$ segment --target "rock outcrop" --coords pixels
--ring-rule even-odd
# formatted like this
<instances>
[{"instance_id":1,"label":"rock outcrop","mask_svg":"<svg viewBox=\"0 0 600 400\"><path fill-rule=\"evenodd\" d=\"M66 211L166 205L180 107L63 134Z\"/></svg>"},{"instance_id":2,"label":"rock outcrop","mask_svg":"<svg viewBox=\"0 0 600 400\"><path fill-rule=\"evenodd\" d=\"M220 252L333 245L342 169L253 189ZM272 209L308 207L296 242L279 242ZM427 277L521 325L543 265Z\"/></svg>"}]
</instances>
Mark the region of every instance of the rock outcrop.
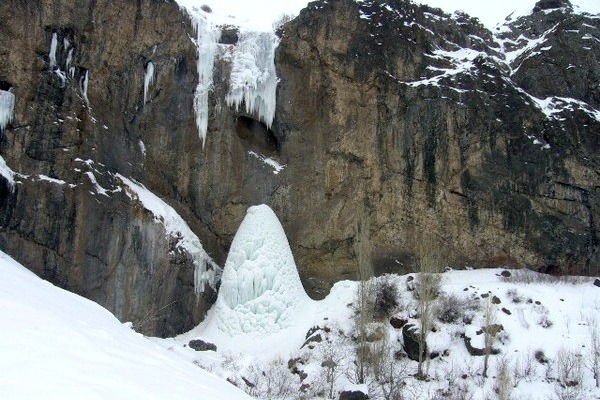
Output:
<instances>
[{"instance_id":1,"label":"rock outcrop","mask_svg":"<svg viewBox=\"0 0 600 400\"><path fill-rule=\"evenodd\" d=\"M275 118L270 129L254 115L226 106L231 65L227 57L217 57L209 108L206 142L199 139L192 109L198 78L194 29L187 16L174 1L6 1L0 4L0 89L15 95L14 117L1 134L0 154L16 175L14 188L0 184L0 247L44 278L94 300L148 334L169 335L189 329L200 321L215 297L214 287L235 233L249 206L264 203L275 209L286 232L304 284L313 297L323 296L335 280L356 277L359 262L373 267L375 273L410 271L424 243L432 243L450 266L525 266L548 272L599 273L598 237L600 170L600 63L600 20L545 1L529 16L510 21L493 33L464 14L449 16L438 10L404 1L315 1L279 30L280 41L275 60L279 80ZM148 190L177 212L201 241L205 259L181 246L183 240L134 195L121 176ZM218 48L224 55L240 40L237 30L227 27Z\"/></svg>"}]
</instances>

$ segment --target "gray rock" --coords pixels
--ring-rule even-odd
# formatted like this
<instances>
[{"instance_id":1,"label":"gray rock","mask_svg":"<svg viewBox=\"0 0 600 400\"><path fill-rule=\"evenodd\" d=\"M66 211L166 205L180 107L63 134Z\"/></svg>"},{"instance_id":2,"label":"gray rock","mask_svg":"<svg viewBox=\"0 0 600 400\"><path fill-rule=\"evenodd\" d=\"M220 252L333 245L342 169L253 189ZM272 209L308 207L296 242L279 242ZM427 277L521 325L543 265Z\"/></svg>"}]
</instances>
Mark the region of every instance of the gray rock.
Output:
<instances>
[{"instance_id":1,"label":"gray rock","mask_svg":"<svg viewBox=\"0 0 600 400\"><path fill-rule=\"evenodd\" d=\"M214 343L206 342L200 339L192 339L188 344L189 347L197 351L217 351L217 347Z\"/></svg>"}]
</instances>

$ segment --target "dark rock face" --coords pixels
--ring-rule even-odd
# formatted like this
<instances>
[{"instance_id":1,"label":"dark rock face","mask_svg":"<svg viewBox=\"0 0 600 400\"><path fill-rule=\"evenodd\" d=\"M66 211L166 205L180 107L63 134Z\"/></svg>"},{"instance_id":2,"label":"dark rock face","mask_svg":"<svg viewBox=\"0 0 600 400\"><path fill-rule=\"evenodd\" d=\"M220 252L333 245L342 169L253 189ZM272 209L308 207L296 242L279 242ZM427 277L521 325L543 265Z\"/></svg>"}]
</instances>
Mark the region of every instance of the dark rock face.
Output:
<instances>
[{"instance_id":1,"label":"dark rock face","mask_svg":"<svg viewBox=\"0 0 600 400\"><path fill-rule=\"evenodd\" d=\"M4 1L0 3L0 88L12 87L16 97L15 118L0 138L0 154L18 175L15 191L0 189L0 247L44 278L94 300L147 334L168 335L185 331L201 320L215 293L209 288L197 296L192 255L182 250L149 211L127 194L116 174L135 179L174 208L201 240L205 249L218 265L224 264L228 248L248 206L266 202L276 211L286 231L304 283L312 297L322 297L336 280L356 277L358 260L372 265L376 273L411 271L424 238L433 238L449 266L525 266L547 272L599 274L598 238L600 170L600 67L599 20L541 1L543 11L512 22L495 36L466 14L451 18L437 10L400 0L385 2L343 0L313 3L283 27L275 61L280 79L275 122L269 129L252 116L225 106L230 65L222 59L216 65L206 144L199 140L191 107L197 80L197 51L188 36L194 29L174 1ZM231 46L238 41L238 30L227 27L220 46ZM278 175L262 160L268 156L286 166ZM144 79L151 62L156 74L145 92ZM54 36L57 44L54 60L49 55Z\"/></svg>"},{"instance_id":2,"label":"dark rock face","mask_svg":"<svg viewBox=\"0 0 600 400\"><path fill-rule=\"evenodd\" d=\"M169 2L148 1L134 2L89 1L77 2L36 0L25 2L8 0L0 3L0 80L10 82L16 97L15 120L1 138L1 154L11 168L21 174L14 194L1 193L0 247L45 279L98 302L124 321L133 321L135 328L147 334L172 335L191 328L201 320L214 295L209 288L199 297L194 292L194 268L190 255L175 248L175 241L140 203L129 198L115 177L116 172L136 179L180 209L184 203L185 185L191 174L190 159L174 155L200 152L200 144L181 134L172 133L195 129L190 110L195 82L195 48L186 35L192 28L177 6ZM144 74L150 60L155 68L155 83L150 88L144 105ZM190 217L187 223L198 231L198 219ZM56 44L55 58L50 56L53 40Z\"/></svg>"},{"instance_id":3,"label":"dark rock face","mask_svg":"<svg viewBox=\"0 0 600 400\"><path fill-rule=\"evenodd\" d=\"M539 0L535 5L533 11L536 12L544 10L549 10L561 8L567 8L572 10L572 5L569 0Z\"/></svg>"}]
</instances>

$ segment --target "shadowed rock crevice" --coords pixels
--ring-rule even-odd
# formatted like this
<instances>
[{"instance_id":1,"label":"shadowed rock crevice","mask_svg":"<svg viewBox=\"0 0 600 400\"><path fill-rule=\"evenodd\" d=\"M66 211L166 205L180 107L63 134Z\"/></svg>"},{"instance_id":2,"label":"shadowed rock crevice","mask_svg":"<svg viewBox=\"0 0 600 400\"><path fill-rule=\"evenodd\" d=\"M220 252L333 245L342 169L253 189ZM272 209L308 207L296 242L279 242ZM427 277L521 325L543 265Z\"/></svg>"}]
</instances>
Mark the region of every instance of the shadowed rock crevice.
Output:
<instances>
[{"instance_id":1,"label":"shadowed rock crevice","mask_svg":"<svg viewBox=\"0 0 600 400\"><path fill-rule=\"evenodd\" d=\"M279 149L279 142L274 132L263 123L255 119L248 116L240 115L235 119L235 131L245 148L250 151L258 152L258 153L272 157L278 157L280 152Z\"/></svg>"}]
</instances>

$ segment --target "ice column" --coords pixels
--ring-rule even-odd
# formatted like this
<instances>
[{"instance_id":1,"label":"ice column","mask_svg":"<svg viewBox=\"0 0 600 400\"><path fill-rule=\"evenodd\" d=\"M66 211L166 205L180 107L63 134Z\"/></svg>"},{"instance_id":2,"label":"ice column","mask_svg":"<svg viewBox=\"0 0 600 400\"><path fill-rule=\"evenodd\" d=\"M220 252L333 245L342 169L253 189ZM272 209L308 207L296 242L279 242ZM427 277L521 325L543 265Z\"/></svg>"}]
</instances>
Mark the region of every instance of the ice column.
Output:
<instances>
[{"instance_id":1,"label":"ice column","mask_svg":"<svg viewBox=\"0 0 600 400\"><path fill-rule=\"evenodd\" d=\"M208 96L213 84L213 70L215 58L217 51L217 44L221 34L220 28L214 26L202 17L198 17L195 21L196 25L197 35L198 61L197 66L199 78L194 99L194 109L196 122L203 148L206 138L208 123Z\"/></svg>"},{"instance_id":2,"label":"ice column","mask_svg":"<svg viewBox=\"0 0 600 400\"><path fill-rule=\"evenodd\" d=\"M150 85L153 83L154 79L154 65L151 61L147 63L144 81L144 105L147 101L147 93Z\"/></svg>"},{"instance_id":3,"label":"ice column","mask_svg":"<svg viewBox=\"0 0 600 400\"><path fill-rule=\"evenodd\" d=\"M52 71L57 65L56 60L56 56L57 46L58 42L57 33L53 33L52 36L49 55L49 69Z\"/></svg>"},{"instance_id":4,"label":"ice column","mask_svg":"<svg viewBox=\"0 0 600 400\"><path fill-rule=\"evenodd\" d=\"M4 132L7 125L12 122L13 118L15 101L15 97L10 88L8 91L0 90L0 133Z\"/></svg>"},{"instance_id":5,"label":"ice column","mask_svg":"<svg viewBox=\"0 0 600 400\"><path fill-rule=\"evenodd\" d=\"M234 51L230 81L230 89L226 99L228 106L234 105L238 110L242 102L245 104L245 111L256 116L270 128L274 118L276 105L276 90L278 82L274 61L275 51L280 39L272 32L242 32L237 45Z\"/></svg>"}]
</instances>

